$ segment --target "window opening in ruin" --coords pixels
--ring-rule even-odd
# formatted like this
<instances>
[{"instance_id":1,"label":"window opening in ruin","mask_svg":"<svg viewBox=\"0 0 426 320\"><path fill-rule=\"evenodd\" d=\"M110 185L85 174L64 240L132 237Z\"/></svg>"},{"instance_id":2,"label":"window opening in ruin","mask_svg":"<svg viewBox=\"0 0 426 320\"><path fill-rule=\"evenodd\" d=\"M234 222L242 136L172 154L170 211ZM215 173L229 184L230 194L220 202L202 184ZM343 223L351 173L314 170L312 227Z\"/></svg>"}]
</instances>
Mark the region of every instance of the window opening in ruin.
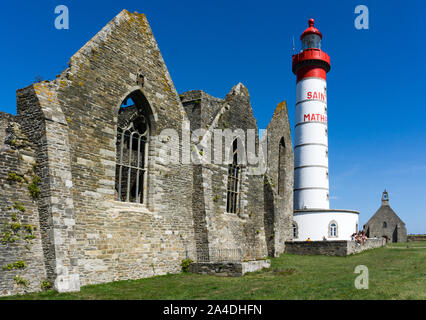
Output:
<instances>
[{"instance_id":1,"label":"window opening in ruin","mask_svg":"<svg viewBox=\"0 0 426 320\"><path fill-rule=\"evenodd\" d=\"M147 179L147 161L148 149L149 127L148 119L143 109L139 108L129 97L123 103L119 110L117 132L116 155L116 180L115 187L119 201L126 202L145 203L145 194Z\"/></svg>"},{"instance_id":2,"label":"window opening in ruin","mask_svg":"<svg viewBox=\"0 0 426 320\"><path fill-rule=\"evenodd\" d=\"M285 145L284 138L281 138L279 145L279 150L278 171L278 194L280 195L284 195L285 189Z\"/></svg>"},{"instance_id":3,"label":"window opening in ruin","mask_svg":"<svg viewBox=\"0 0 426 320\"><path fill-rule=\"evenodd\" d=\"M239 214L239 208L241 176L241 166L238 160L239 153L238 152L238 139L234 139L232 146L232 163L228 165L228 174L227 197L227 202L226 211L229 213L234 213Z\"/></svg>"}]
</instances>

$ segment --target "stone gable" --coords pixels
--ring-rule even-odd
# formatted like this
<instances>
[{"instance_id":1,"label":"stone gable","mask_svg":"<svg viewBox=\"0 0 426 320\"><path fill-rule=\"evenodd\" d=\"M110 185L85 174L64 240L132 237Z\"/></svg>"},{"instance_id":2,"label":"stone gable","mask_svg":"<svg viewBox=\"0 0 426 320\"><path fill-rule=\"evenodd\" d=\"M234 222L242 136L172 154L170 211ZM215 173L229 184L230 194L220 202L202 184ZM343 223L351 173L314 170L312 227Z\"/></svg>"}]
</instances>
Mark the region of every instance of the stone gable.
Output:
<instances>
[{"instance_id":1,"label":"stone gable","mask_svg":"<svg viewBox=\"0 0 426 320\"><path fill-rule=\"evenodd\" d=\"M405 224L393 210L389 204L389 200L382 201L382 205L380 207L364 226L364 230L369 238L370 237L385 238L387 242L407 242L407 232Z\"/></svg>"},{"instance_id":2,"label":"stone gable","mask_svg":"<svg viewBox=\"0 0 426 320\"><path fill-rule=\"evenodd\" d=\"M32 249L27 252L25 237L0 244L0 264L12 266L8 271L0 271L0 295L42 290L42 282L49 283L59 292L76 291L83 285L181 272L181 262L190 257L196 262L200 255L207 255L208 262L216 263L217 253L242 253L237 257L242 261L263 260L269 254L276 255L284 251L284 241L289 239L291 223L293 158L287 111L283 105L277 109L269 127L267 154L270 155L262 173L253 174L253 170L263 169L259 164L242 166L240 170L237 209L234 213L227 212L230 172L228 163L206 163L201 159L210 151L203 145L216 129L240 130L246 135L242 144L247 146L248 132L253 129L255 150L259 151L260 142L247 88L241 84L236 85L223 99L215 98L202 91L189 91L178 96L145 15L123 10L69 60L69 67L54 80L36 83L17 91L17 118L0 112L0 223L12 223L18 217L25 225L35 226L31 233ZM276 147L282 137L286 147L280 163L285 169L284 188L284 194L277 195L277 187L265 188L265 176L277 177L279 167ZM132 142L136 128L145 127L143 150ZM123 200L121 189L129 194L135 192L137 201ZM36 180L37 197L30 196L28 186ZM12 264L18 261L26 261L26 267L18 270ZM211 152L220 154L224 160L228 149ZM25 214L19 210L20 204L13 206L18 199L25 208ZM11 173L17 173L19 181L8 179ZM23 283L17 275L30 282L27 287ZM13 214L17 209L20 217Z\"/></svg>"}]
</instances>

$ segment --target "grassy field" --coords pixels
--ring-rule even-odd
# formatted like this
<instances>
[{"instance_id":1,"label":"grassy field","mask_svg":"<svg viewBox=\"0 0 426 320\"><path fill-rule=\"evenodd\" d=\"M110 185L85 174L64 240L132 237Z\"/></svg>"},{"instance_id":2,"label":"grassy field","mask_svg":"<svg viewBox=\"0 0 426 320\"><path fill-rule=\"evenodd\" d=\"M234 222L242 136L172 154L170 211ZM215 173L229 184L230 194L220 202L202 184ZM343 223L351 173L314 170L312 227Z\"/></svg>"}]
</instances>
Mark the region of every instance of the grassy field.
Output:
<instances>
[{"instance_id":1,"label":"grassy field","mask_svg":"<svg viewBox=\"0 0 426 320\"><path fill-rule=\"evenodd\" d=\"M303 256L288 254L284 254L277 258L272 259L272 265L270 269L248 274L239 278L228 278L190 274L165 275L152 278L130 281L122 281L98 285L83 286L80 293L61 294L51 291L4 298L5 299L187 299L346 299L426 299L426 242L412 242L400 244L391 244L387 247L367 251L357 255L347 257ZM369 289L363 290L357 290L354 286L354 281L358 274L353 273L356 265L366 265L369 270Z\"/></svg>"}]
</instances>

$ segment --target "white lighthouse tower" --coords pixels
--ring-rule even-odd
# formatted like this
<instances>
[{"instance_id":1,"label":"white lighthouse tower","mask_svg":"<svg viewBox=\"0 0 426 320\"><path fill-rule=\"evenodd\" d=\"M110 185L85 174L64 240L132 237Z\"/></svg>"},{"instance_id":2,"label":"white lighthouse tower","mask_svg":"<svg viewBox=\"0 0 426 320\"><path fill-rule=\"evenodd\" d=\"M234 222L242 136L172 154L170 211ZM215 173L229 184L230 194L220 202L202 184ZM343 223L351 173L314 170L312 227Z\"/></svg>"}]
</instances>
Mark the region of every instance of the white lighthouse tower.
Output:
<instances>
[{"instance_id":1,"label":"white lighthouse tower","mask_svg":"<svg viewBox=\"0 0 426 320\"><path fill-rule=\"evenodd\" d=\"M293 55L292 68L297 77L296 92L296 113L294 157L294 215L293 236L294 240L321 240L325 239L349 240L352 234L358 231L358 212L350 210L331 210L329 206L328 142L327 113L327 88L326 75L330 69L330 58L321 48L322 35L318 29L314 27L314 19L308 21L309 27L301 34L302 49L300 53Z\"/></svg>"}]
</instances>

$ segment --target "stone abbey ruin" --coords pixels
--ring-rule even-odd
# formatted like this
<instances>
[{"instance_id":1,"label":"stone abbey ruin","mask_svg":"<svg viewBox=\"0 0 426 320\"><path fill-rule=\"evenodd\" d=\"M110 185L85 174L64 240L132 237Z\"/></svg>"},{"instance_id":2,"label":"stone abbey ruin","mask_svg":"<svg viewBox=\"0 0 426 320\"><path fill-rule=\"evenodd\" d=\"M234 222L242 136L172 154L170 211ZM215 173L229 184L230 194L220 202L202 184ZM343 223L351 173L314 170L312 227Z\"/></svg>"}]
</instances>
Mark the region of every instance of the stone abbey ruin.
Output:
<instances>
[{"instance_id":1,"label":"stone abbey ruin","mask_svg":"<svg viewBox=\"0 0 426 320\"><path fill-rule=\"evenodd\" d=\"M265 136L259 137L248 91L242 84L236 85L223 99L215 98L202 91L191 91L178 95L145 16L123 10L69 60L69 67L54 80L36 83L17 91L17 115L0 114L0 296L40 290L50 285L60 292L77 291L83 285L181 272L183 261L191 259L193 272L214 272L218 267L233 275L257 269L267 264L266 257L278 255L284 251L285 241L292 238L293 182L293 151L286 102L278 104ZM206 141L226 130L241 133L228 139L224 133L223 148L210 148ZM238 158L256 158L262 149L265 156L258 161L239 161ZM246 152L252 132L255 153ZM207 157L229 161L203 161Z\"/></svg>"}]
</instances>

